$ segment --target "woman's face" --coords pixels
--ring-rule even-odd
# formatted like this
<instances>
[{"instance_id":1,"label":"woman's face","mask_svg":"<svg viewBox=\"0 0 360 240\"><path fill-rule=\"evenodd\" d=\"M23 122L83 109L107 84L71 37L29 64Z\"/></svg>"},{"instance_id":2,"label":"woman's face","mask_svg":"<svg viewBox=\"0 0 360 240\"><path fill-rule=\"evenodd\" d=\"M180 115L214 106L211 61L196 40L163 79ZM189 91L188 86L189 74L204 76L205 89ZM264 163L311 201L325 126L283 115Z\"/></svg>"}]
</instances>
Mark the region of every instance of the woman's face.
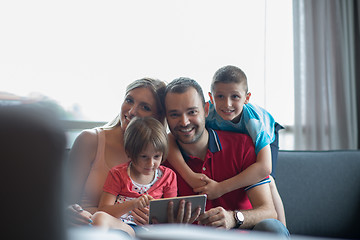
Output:
<instances>
[{"instance_id":1,"label":"woman's face","mask_svg":"<svg viewBox=\"0 0 360 240\"><path fill-rule=\"evenodd\" d=\"M151 116L156 117L158 112L156 101L152 93L148 88L143 87L141 88L136 88L128 92L128 93L125 97L124 101L121 106L121 118L120 118L122 129L125 130L128 124L132 118L136 116L139 117L146 117Z\"/></svg>"}]
</instances>

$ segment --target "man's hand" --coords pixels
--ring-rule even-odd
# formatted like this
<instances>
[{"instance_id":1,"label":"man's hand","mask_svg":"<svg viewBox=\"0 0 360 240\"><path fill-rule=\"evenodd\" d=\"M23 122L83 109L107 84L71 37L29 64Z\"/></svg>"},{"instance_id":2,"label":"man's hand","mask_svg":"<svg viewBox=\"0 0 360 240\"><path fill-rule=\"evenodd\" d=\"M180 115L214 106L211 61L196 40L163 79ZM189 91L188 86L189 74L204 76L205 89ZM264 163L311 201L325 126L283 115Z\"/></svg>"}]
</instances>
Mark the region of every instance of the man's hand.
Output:
<instances>
[{"instance_id":1,"label":"man's hand","mask_svg":"<svg viewBox=\"0 0 360 240\"><path fill-rule=\"evenodd\" d=\"M200 180L207 184L206 185L196 188L193 189L194 192L202 194L207 194L207 198L208 200L212 200L220 197L224 194L223 190L225 189L221 187L221 183L219 183L211 179L205 175Z\"/></svg>"},{"instance_id":2,"label":"man's hand","mask_svg":"<svg viewBox=\"0 0 360 240\"><path fill-rule=\"evenodd\" d=\"M199 216L198 220L199 224L209 226L220 228L230 229L234 227L235 227L236 224L233 211L226 211L224 208L220 207L216 207L218 208L213 208L204 213Z\"/></svg>"},{"instance_id":3,"label":"man's hand","mask_svg":"<svg viewBox=\"0 0 360 240\"><path fill-rule=\"evenodd\" d=\"M193 214L191 212L191 202L185 202L185 200L181 200L179 204L179 207L176 219L174 217L174 209L173 207L174 205L172 201L169 202L167 211L168 213L168 222L171 223L192 223L199 217L201 209L199 206Z\"/></svg>"},{"instance_id":4,"label":"man's hand","mask_svg":"<svg viewBox=\"0 0 360 240\"><path fill-rule=\"evenodd\" d=\"M168 214L168 223L179 223L190 224L194 222L200 215L201 208L199 206L192 214L191 209L191 202L185 202L185 200L181 200L179 204L179 208L175 218L174 213L174 204L171 200L168 204L167 212ZM153 218L152 221L155 225L158 223L157 219Z\"/></svg>"}]
</instances>

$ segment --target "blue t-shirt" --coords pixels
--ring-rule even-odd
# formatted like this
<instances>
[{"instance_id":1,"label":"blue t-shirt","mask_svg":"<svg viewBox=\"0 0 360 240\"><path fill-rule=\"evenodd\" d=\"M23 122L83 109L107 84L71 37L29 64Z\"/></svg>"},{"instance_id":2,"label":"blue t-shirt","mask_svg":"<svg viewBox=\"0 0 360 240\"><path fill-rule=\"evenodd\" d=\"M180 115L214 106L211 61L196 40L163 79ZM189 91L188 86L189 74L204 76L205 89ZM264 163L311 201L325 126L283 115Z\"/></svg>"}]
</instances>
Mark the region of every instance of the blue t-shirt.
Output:
<instances>
[{"instance_id":1,"label":"blue t-shirt","mask_svg":"<svg viewBox=\"0 0 360 240\"><path fill-rule=\"evenodd\" d=\"M254 105L250 103L244 105L242 115L240 121L237 123L232 123L231 121L225 120L219 115L217 113L213 104L212 105L210 101L209 115L206 119L206 126L213 129L218 130L230 131L235 132L241 133L249 135L252 139L254 143L255 147L255 153L258 154L261 149L267 145L271 144L275 139L275 121L273 117L264 109L258 106Z\"/></svg>"}]
</instances>

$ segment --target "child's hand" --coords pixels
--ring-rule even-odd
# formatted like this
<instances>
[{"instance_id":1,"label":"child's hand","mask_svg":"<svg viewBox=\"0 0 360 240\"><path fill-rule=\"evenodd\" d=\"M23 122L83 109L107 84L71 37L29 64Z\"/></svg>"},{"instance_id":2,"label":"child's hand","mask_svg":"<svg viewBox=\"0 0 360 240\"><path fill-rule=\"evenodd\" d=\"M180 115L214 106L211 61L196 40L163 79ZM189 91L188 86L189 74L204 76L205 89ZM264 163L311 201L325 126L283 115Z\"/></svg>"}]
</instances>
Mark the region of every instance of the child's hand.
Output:
<instances>
[{"instance_id":1,"label":"child's hand","mask_svg":"<svg viewBox=\"0 0 360 240\"><path fill-rule=\"evenodd\" d=\"M153 200L153 197L147 194L146 194L134 200L134 208L144 208L148 206L149 206L150 199L151 200Z\"/></svg>"},{"instance_id":2,"label":"child's hand","mask_svg":"<svg viewBox=\"0 0 360 240\"><path fill-rule=\"evenodd\" d=\"M203 180L206 176L207 177L205 174L197 173L192 173L191 176L190 174L186 180L187 182L193 189L196 188L202 187L206 185L208 183Z\"/></svg>"},{"instance_id":3,"label":"child's hand","mask_svg":"<svg viewBox=\"0 0 360 240\"><path fill-rule=\"evenodd\" d=\"M137 208L133 210L132 209L132 214L134 218L134 222L138 225L144 225L148 224L149 218L149 208L147 207L145 208Z\"/></svg>"},{"instance_id":4,"label":"child's hand","mask_svg":"<svg viewBox=\"0 0 360 240\"><path fill-rule=\"evenodd\" d=\"M195 192L203 194L207 194L207 199L212 200L220 197L224 194L220 185L221 184L217 182L204 175L202 179L201 180L206 183L206 185L201 187L195 188L192 190Z\"/></svg>"}]
</instances>

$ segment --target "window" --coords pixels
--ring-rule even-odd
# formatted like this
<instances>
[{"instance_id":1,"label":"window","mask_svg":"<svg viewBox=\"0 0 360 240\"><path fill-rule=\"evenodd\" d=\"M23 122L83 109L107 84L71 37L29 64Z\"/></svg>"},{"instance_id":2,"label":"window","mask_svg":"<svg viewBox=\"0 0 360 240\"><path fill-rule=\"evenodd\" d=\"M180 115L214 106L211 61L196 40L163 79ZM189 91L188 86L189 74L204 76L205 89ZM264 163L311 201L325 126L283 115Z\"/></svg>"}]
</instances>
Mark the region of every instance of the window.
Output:
<instances>
[{"instance_id":1,"label":"window","mask_svg":"<svg viewBox=\"0 0 360 240\"><path fill-rule=\"evenodd\" d=\"M136 79L147 76L157 78L168 82L180 76L192 77L201 84L205 93L209 92L211 77L218 68L229 64L239 66L247 75L252 96L251 102L264 107L283 125L289 126L293 125L294 106L293 102L292 39L292 2L287 0L275 1L227 0L169 1L165 0L145 1L84 1L5 1L0 3L0 30L2 34L0 41L0 67L1 91L23 96L46 96L60 105L67 112L63 118L87 121L107 121L112 119L119 110L127 84ZM279 143L284 145L283 149L292 148L287 140Z\"/></svg>"}]
</instances>

